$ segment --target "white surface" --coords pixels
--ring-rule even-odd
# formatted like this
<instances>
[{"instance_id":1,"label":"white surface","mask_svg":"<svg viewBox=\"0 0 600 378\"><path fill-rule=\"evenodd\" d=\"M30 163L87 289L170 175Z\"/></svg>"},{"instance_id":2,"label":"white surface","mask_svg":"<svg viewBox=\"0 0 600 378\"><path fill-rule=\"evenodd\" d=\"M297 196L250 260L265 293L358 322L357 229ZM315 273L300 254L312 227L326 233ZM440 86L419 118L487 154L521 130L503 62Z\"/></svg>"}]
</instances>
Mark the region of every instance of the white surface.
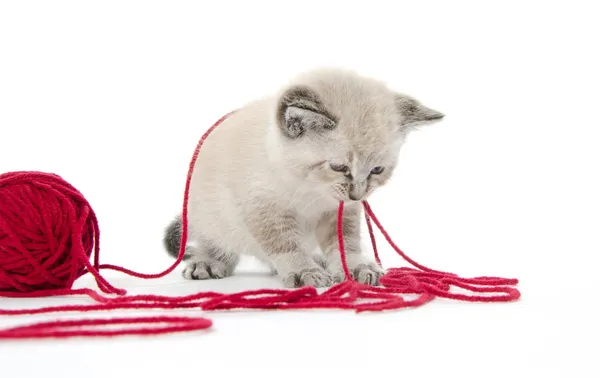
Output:
<instances>
[{"instance_id":1,"label":"white surface","mask_svg":"<svg viewBox=\"0 0 600 378\"><path fill-rule=\"evenodd\" d=\"M513 304L471 304L438 300L420 308L392 313L359 315L338 311L209 313L215 327L209 332L136 339L0 342L1 377L119 377L128 375L215 376L231 372L274 376L334 374L341 376L464 377L600 377L597 275L600 217L598 89L597 22L591 1L562 3L504 1L493 6L485 2L419 2L418 6L397 2L364 1L340 8L341 2L237 2L97 2L45 2L1 2L0 11L0 171L37 170L57 172L83 192L98 213L102 235L102 260L147 272L160 271L170 263L160 244L163 227L179 209L188 161L198 137L220 116L254 97L272 90L297 71L319 65L342 65L382 79L447 114L445 122L412 135L402 153L402 163L392 184L373 198L372 206L400 246L420 263L465 275L496 275L520 278L523 299ZM136 292L179 294L212 288L225 291L279 285L275 279L264 275L241 275L218 282L184 282L177 272L159 281L144 281L109 275L112 282ZM83 298L39 300L0 300L2 308L65 303L87 303ZM0 326L32 322L39 317L0 318ZM382 250L386 267L403 264L389 248Z\"/></svg>"}]
</instances>

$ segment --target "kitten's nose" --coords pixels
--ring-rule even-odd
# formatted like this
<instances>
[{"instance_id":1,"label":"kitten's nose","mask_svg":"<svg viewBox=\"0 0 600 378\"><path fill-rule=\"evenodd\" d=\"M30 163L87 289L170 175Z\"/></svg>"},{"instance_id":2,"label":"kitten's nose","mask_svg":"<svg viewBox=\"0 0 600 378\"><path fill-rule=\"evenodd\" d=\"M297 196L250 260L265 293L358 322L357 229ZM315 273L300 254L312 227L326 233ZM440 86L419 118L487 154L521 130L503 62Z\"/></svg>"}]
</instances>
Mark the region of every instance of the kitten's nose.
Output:
<instances>
[{"instance_id":1,"label":"kitten's nose","mask_svg":"<svg viewBox=\"0 0 600 378\"><path fill-rule=\"evenodd\" d=\"M364 185L358 184L351 184L349 188L348 195L350 199L354 201L358 201L362 199L365 193L365 189Z\"/></svg>"},{"instance_id":2,"label":"kitten's nose","mask_svg":"<svg viewBox=\"0 0 600 378\"><path fill-rule=\"evenodd\" d=\"M349 198L354 201L357 201L361 199L361 196L351 192L350 194L349 192Z\"/></svg>"}]
</instances>

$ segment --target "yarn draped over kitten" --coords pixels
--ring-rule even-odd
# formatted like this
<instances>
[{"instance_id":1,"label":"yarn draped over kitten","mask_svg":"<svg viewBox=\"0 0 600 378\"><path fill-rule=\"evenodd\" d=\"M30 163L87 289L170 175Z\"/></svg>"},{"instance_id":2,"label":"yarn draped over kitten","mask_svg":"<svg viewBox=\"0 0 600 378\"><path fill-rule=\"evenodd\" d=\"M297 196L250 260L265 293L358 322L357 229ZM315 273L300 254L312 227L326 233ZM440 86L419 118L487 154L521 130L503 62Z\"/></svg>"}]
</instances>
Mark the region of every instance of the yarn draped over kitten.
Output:
<instances>
[{"instance_id":1,"label":"yarn draped over kitten","mask_svg":"<svg viewBox=\"0 0 600 378\"><path fill-rule=\"evenodd\" d=\"M82 305L69 305L23 309L0 309L0 315L29 315L68 312L86 312L122 309L196 309L206 311L241 309L345 309L359 312L390 310L423 305L437 297L473 302L507 302L517 300L520 296L517 279L494 277L461 278L456 274L434 270L418 263L407 256L393 241L375 215L368 202L363 202L365 217L376 261L380 265L373 223L396 252L413 267L390 268L380 280L380 286L364 285L354 281L347 267L342 230L344 202L339 203L337 229L339 248L346 280L321 292L310 286L293 289L262 289L229 294L208 291L184 296L128 295L124 289L115 287L99 273L103 270L112 270L143 279L156 279L171 273L183 260L188 234L188 206L189 188L194 165L204 142L212 131L232 113L229 113L216 122L200 139L191 160L185 187L182 214L183 229L178 258L168 269L154 274L139 273L123 267L100 263L100 232L96 215L85 197L74 187L56 174L32 171L11 172L0 175L0 296L25 298L73 295L86 295L97 303ZM96 318L44 321L0 330L0 339L88 337L127 335L148 335L201 330L212 327L212 321L202 316L163 316ZM88 288L73 289L74 281L86 274L91 274L103 294ZM451 291L458 287L462 292Z\"/></svg>"}]
</instances>

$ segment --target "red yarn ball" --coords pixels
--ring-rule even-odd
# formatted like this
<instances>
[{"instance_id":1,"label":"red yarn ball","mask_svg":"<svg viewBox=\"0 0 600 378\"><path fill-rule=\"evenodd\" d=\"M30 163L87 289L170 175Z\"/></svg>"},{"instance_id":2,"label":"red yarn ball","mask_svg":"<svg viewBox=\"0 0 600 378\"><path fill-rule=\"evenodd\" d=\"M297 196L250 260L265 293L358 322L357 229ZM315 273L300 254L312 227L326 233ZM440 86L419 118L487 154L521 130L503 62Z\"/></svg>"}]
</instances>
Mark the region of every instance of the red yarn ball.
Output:
<instances>
[{"instance_id":1,"label":"red yarn ball","mask_svg":"<svg viewBox=\"0 0 600 378\"><path fill-rule=\"evenodd\" d=\"M98 225L95 215L88 202L78 190L55 174L31 171L7 173L0 175L0 293L32 293L46 290L67 289L71 288L75 280L85 273L93 250L97 248Z\"/></svg>"}]
</instances>

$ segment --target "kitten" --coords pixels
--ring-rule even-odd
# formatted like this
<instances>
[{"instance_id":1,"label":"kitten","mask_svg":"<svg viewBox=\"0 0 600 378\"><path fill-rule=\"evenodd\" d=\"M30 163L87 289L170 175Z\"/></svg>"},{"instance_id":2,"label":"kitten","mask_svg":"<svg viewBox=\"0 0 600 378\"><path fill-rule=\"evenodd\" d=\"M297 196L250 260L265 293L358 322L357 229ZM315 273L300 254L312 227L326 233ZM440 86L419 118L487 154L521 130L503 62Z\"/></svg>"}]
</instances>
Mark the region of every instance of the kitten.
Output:
<instances>
[{"instance_id":1,"label":"kitten","mask_svg":"<svg viewBox=\"0 0 600 378\"><path fill-rule=\"evenodd\" d=\"M213 131L200 152L191 181L189 211L190 241L196 245L186 247L186 265L183 274L186 279L222 278L232 274L242 254L252 254L270 266L273 272L279 275L285 287L311 286L324 287L345 280L338 249L336 222L339 201L346 201L343 232L349 269L354 279L361 283L376 285L384 272L374 261L361 252L360 225L363 220L361 202L389 180L395 169L400 149L408 132L416 126L440 121L445 115L423 105L413 98L393 91L380 82L343 69L321 68L300 74L275 94L252 102L235 112ZM167 227L163 242L170 255L177 257L181 238L182 219L178 217Z\"/></svg>"}]
</instances>

